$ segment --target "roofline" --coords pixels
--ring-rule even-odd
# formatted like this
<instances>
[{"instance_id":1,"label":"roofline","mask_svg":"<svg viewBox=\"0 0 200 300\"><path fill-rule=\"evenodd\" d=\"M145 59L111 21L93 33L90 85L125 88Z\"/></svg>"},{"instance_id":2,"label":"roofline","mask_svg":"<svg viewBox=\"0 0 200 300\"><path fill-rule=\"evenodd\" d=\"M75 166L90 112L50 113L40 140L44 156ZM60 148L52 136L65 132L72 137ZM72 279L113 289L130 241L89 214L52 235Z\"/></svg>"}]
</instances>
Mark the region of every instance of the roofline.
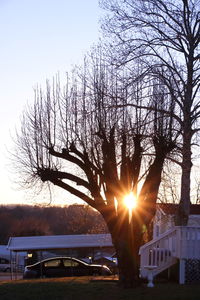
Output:
<instances>
[{"instance_id":1,"label":"roofline","mask_svg":"<svg viewBox=\"0 0 200 300\"><path fill-rule=\"evenodd\" d=\"M157 209L160 210L163 215L167 215L166 214L163 209L162 209L159 205Z\"/></svg>"},{"instance_id":2,"label":"roofline","mask_svg":"<svg viewBox=\"0 0 200 300\"><path fill-rule=\"evenodd\" d=\"M89 245L83 246L79 247L81 246L74 247L76 246L70 247L54 247L50 248L44 247L30 247L32 248L24 247L12 247L8 248L10 251L17 252L32 250L58 250L56 249L62 250L69 249L86 248L105 248L114 247L113 244L108 244L110 245L106 244L108 245Z\"/></svg>"},{"instance_id":3,"label":"roofline","mask_svg":"<svg viewBox=\"0 0 200 300\"><path fill-rule=\"evenodd\" d=\"M9 240L6 248L9 250L9 247L12 237L9 237Z\"/></svg>"},{"instance_id":4,"label":"roofline","mask_svg":"<svg viewBox=\"0 0 200 300\"><path fill-rule=\"evenodd\" d=\"M8 250L16 252L22 251L35 250L47 250L66 249L89 248L104 248L113 247L113 245L111 237L109 233L107 234L100 234L74 235L40 236L18 237L10 237L9 240L7 247ZM85 236L86 240L81 244L78 240L75 240L80 236L83 238ZM57 238L58 240L60 236L60 243L56 243L58 244L52 242L52 238ZM42 237L46 238L46 242L41 245L40 240ZM67 243L63 242L67 237L67 236L70 237L69 242ZM96 240L92 241L92 236L96 236L99 238ZM16 246L15 244L14 240L18 240L18 244ZM73 238L75 239L73 243L70 243L70 240L73 240ZM21 238L22 242L20 244L19 242ZM90 237L88 241L86 237ZM23 242L25 239L26 243L24 244ZM32 238L33 242L30 242ZM107 238L110 237L109 239Z\"/></svg>"}]
</instances>

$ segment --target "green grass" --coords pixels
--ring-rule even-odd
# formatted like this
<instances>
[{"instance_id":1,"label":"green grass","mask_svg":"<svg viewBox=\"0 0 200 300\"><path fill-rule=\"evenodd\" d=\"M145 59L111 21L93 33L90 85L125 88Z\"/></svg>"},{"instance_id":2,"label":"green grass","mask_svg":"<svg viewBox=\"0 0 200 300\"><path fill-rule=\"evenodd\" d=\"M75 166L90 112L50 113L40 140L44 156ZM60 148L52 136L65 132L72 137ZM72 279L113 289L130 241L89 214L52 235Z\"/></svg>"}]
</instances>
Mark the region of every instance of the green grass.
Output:
<instances>
[{"instance_id":1,"label":"green grass","mask_svg":"<svg viewBox=\"0 0 200 300\"><path fill-rule=\"evenodd\" d=\"M109 300L125 300L127 299L142 300L195 300L200 299L200 285L187 285L181 286L174 283L163 283L156 284L154 288L147 288L146 285L133 289L123 289L118 286L117 281L108 281L100 280L92 281L91 278L85 277L83 278L66 278L54 279L32 280L21 280L9 282L0 282L0 299L3 300L63 300Z\"/></svg>"}]
</instances>

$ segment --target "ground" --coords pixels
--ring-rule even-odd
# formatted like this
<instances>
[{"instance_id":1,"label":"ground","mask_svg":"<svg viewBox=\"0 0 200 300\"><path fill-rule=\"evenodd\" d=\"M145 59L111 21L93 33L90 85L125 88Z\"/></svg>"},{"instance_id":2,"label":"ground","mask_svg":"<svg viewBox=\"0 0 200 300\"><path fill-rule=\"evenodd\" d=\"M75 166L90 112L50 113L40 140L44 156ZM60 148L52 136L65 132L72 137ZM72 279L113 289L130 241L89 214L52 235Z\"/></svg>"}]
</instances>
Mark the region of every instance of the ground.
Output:
<instances>
[{"instance_id":1,"label":"ground","mask_svg":"<svg viewBox=\"0 0 200 300\"><path fill-rule=\"evenodd\" d=\"M4 280L0 281L0 300L9 300L13 299L18 300L89 300L113 300L111 299L120 300L127 300L131 299L138 300L156 300L154 299L163 300L199 300L200 290L200 285L187 285L181 286L176 283L170 283L166 282L160 283L156 283L154 288L147 288L145 283L140 288L132 289L123 289L118 286L116 277L111 278L97 277L82 277L74 278L41 279L29 280Z\"/></svg>"}]
</instances>

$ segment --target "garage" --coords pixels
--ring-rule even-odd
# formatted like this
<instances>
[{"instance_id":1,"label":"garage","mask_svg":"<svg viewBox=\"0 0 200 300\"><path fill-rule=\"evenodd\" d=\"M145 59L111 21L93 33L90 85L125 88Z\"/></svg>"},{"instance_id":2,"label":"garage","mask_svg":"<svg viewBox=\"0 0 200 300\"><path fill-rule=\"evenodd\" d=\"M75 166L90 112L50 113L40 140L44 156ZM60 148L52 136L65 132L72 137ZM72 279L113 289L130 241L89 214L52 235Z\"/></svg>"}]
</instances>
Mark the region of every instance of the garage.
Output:
<instances>
[{"instance_id":1,"label":"garage","mask_svg":"<svg viewBox=\"0 0 200 300\"><path fill-rule=\"evenodd\" d=\"M10 252L11 270L11 279L17 279L17 275L19 267L19 263L18 254L23 251L27 253L25 260L24 265L31 264L44 259L55 256L66 256L79 258L84 259L88 262L92 261L95 256L101 254L100 256L104 257L105 255L110 256L114 253L114 248L112 243L111 234L84 234L80 235L67 235L45 236L14 237L10 237L7 248Z\"/></svg>"}]
</instances>

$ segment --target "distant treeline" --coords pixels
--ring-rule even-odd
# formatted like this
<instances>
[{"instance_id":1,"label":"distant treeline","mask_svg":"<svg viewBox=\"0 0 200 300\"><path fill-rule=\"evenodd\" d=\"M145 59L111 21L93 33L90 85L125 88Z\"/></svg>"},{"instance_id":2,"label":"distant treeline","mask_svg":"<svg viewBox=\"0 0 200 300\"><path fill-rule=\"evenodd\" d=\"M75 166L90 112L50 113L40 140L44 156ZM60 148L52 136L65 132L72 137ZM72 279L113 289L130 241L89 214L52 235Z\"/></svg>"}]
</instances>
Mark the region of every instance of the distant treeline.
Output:
<instances>
[{"instance_id":1,"label":"distant treeline","mask_svg":"<svg viewBox=\"0 0 200 300\"><path fill-rule=\"evenodd\" d=\"M52 207L28 206L20 205L14 206L12 205L6 206L1 205L0 208L0 244L7 244L10 236L24 236L47 235L56 235L77 234L100 233L107 233L108 231L107 227L101 215L96 211L87 206L81 205L72 205L64 207Z\"/></svg>"}]
</instances>

